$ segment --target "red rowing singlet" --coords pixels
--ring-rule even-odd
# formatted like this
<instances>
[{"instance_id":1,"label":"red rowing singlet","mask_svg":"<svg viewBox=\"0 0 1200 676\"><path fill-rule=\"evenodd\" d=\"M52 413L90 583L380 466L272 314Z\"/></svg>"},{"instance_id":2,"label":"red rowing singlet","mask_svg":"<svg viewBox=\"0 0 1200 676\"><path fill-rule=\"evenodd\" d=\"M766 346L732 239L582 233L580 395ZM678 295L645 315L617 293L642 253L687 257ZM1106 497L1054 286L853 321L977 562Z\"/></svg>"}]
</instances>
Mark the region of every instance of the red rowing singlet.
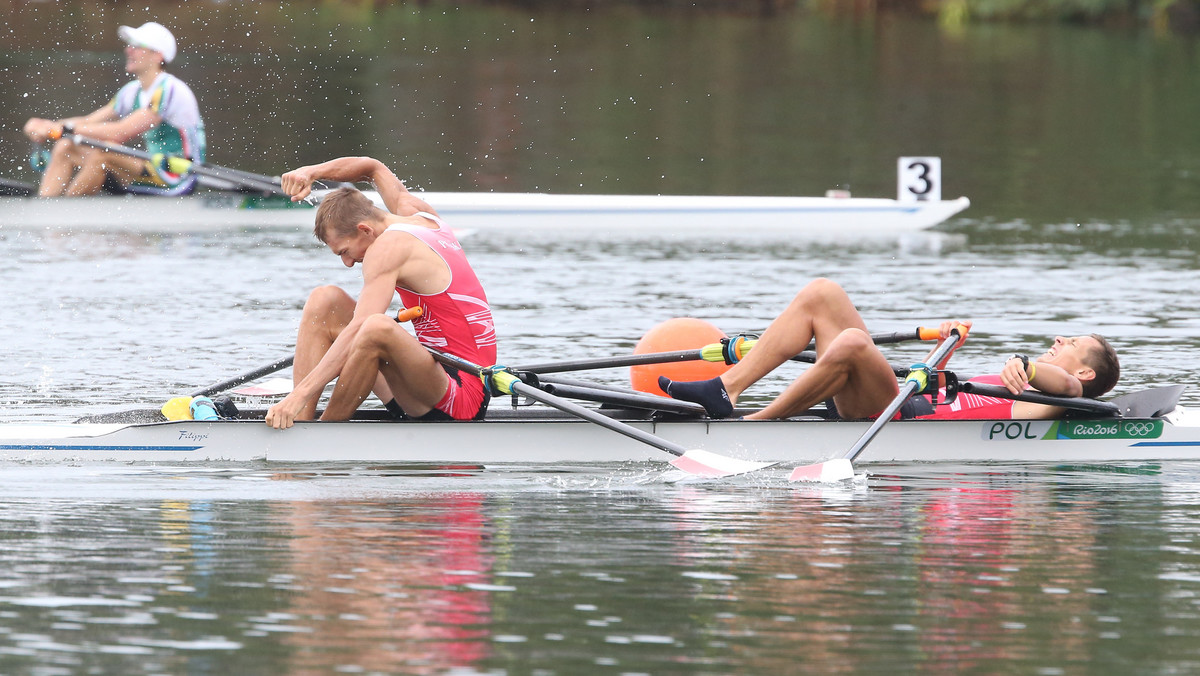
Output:
<instances>
[{"instance_id":1,"label":"red rowing singlet","mask_svg":"<svg viewBox=\"0 0 1200 676\"><path fill-rule=\"evenodd\" d=\"M397 290L405 307L421 306L423 314L413 322L416 338L424 345L443 350L481 366L490 366L496 363L497 347L493 317L483 288L452 231L437 217L428 213L420 212L416 214L437 224L437 229L396 224L386 230L408 232L431 248L449 266L451 281L440 293L425 295L397 286Z\"/></svg>"},{"instance_id":2,"label":"red rowing singlet","mask_svg":"<svg viewBox=\"0 0 1200 676\"><path fill-rule=\"evenodd\" d=\"M920 419L935 419L940 420L959 419L1007 420L1012 418L1013 400L960 392L955 402L948 405L939 404L932 415L916 416ZM968 382L1004 386L998 374L972 377ZM944 399L944 388L940 393L940 399ZM928 400L930 395L924 395Z\"/></svg>"}]
</instances>

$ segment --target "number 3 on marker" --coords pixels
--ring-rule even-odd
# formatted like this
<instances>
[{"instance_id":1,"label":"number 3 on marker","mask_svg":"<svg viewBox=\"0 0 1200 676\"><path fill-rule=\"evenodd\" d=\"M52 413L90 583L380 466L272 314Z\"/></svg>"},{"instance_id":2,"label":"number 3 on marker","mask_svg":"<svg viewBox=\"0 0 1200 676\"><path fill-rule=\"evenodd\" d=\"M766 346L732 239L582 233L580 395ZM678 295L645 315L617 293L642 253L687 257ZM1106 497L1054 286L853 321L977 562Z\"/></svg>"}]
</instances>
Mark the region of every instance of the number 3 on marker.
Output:
<instances>
[{"instance_id":1,"label":"number 3 on marker","mask_svg":"<svg viewBox=\"0 0 1200 676\"><path fill-rule=\"evenodd\" d=\"M898 163L898 201L941 201L941 161L939 157L900 157Z\"/></svg>"}]
</instances>

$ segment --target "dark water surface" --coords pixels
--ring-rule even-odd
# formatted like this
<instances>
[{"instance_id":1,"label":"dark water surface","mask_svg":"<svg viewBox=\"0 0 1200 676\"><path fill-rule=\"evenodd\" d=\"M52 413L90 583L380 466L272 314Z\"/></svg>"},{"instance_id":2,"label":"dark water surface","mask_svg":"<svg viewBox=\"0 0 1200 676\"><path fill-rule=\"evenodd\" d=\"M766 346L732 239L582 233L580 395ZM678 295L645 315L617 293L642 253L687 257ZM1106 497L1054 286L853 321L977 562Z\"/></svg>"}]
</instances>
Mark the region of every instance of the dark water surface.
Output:
<instances>
[{"instance_id":1,"label":"dark water surface","mask_svg":"<svg viewBox=\"0 0 1200 676\"><path fill-rule=\"evenodd\" d=\"M814 194L842 185L861 195L893 195L897 155L941 155L947 195L969 195L972 209L929 234L833 247L738 231L681 241L645 232L525 235L481 230L463 238L493 304L505 362L624 353L655 323L674 316L701 316L728 331L762 328L809 278L826 275L845 284L874 331L897 330L954 317L976 320L970 341L953 359L960 374L986 373L1012 352L1040 353L1050 336L1102 331L1123 355L1123 391L1166 382L1200 383L1197 235L1200 231L1200 66L1195 41L1081 27L968 26L958 33L892 15L860 22L792 14L768 18L627 10L531 14L498 8L185 3L150 8L181 35L180 74L194 84L206 108L214 162L268 173L335 155L366 152L385 158L415 185L440 189L647 193ZM1200 464L1096 466L1012 465L880 465L864 483L821 490L788 486L781 471L706 484L665 484L658 465L537 467L5 465L0 471L0 673L388 674L963 673L1083 674L1190 673L1200 669ZM160 402L289 353L306 290L323 282L357 290L361 279L300 232L250 230L187 235L47 230L5 222L0 225L0 423L68 421L84 414ZM19 127L28 114L77 112L80 98L100 104L121 82L115 26L149 19L141 5L15 3L0 34L0 174L28 179ZM789 366L748 393L764 402L799 371ZM887 351L897 362L922 356L923 348L896 345ZM624 383L624 371L597 373L599 379Z\"/></svg>"},{"instance_id":2,"label":"dark water surface","mask_svg":"<svg viewBox=\"0 0 1200 676\"><path fill-rule=\"evenodd\" d=\"M664 487L639 467L546 471L470 472L334 466L301 470L13 467L4 472L4 574L0 580L0 659L12 673L718 673L885 672L1090 674L1189 673L1200 660L1196 523L1198 465L1110 468L1005 467L989 473L946 466L879 466L868 485L804 490L743 479L713 485ZM36 494L27 487L66 480L77 486L78 496Z\"/></svg>"}]
</instances>

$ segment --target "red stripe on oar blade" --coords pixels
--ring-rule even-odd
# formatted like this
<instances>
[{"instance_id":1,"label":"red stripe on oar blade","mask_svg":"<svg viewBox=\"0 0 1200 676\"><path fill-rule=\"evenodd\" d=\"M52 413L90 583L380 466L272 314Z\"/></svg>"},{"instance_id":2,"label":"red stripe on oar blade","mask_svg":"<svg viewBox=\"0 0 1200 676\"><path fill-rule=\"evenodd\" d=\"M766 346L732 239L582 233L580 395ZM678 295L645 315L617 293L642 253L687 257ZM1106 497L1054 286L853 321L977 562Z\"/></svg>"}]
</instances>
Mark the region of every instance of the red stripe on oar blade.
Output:
<instances>
[{"instance_id":1,"label":"red stripe on oar blade","mask_svg":"<svg viewBox=\"0 0 1200 676\"><path fill-rule=\"evenodd\" d=\"M740 460L701 450L691 450L669 462L675 467L685 472L695 475L704 477L717 478L747 473L772 466L774 462L759 462Z\"/></svg>"},{"instance_id":2,"label":"red stripe on oar blade","mask_svg":"<svg viewBox=\"0 0 1200 676\"><path fill-rule=\"evenodd\" d=\"M789 476L789 481L794 482L801 481L830 483L850 479L854 477L854 470L851 462L845 457L824 462L795 468Z\"/></svg>"}]
</instances>

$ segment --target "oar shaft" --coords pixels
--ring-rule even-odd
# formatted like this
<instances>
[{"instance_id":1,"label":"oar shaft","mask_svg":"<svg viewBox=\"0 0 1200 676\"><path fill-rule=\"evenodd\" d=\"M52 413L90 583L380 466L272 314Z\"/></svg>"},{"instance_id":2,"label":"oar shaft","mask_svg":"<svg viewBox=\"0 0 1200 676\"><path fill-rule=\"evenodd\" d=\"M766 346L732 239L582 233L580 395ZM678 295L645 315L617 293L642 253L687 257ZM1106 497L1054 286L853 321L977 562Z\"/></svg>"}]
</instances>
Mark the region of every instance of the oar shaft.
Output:
<instances>
[{"instance_id":1,"label":"oar shaft","mask_svg":"<svg viewBox=\"0 0 1200 676\"><path fill-rule=\"evenodd\" d=\"M265 176L194 162L185 158L170 156L159 156L134 148L76 134L68 136L74 143L113 153L122 154L144 160L154 162L164 158L171 170L181 173L190 172L234 183L255 191L273 194L286 195L278 180Z\"/></svg>"},{"instance_id":2,"label":"oar shaft","mask_svg":"<svg viewBox=\"0 0 1200 676\"><path fill-rule=\"evenodd\" d=\"M847 460L853 461L875 437L878 433L895 415L909 398L922 389L922 384L913 379L907 379L901 387L900 392L883 412L879 415L868 429L846 453L843 457ZM956 328L946 340L929 356L928 361L935 369L953 350L962 339L960 331Z\"/></svg>"},{"instance_id":3,"label":"oar shaft","mask_svg":"<svg viewBox=\"0 0 1200 676\"><path fill-rule=\"evenodd\" d=\"M543 391L527 384L509 373L507 378L503 378L499 383L514 394L525 397L596 424L623 435L677 456L682 456L687 452L685 448L632 426ZM467 372L479 377L483 372L483 367L457 356L426 346L435 359L442 363Z\"/></svg>"},{"instance_id":4,"label":"oar shaft","mask_svg":"<svg viewBox=\"0 0 1200 676\"><path fill-rule=\"evenodd\" d=\"M724 360L721 343L714 343L703 347L684 350L605 357L555 362L546 362L515 367L519 371L542 374L585 370L603 368L615 368L641 365L693 361L706 361L715 362ZM919 327L915 330L872 334L873 341L877 344L885 344L916 340L936 340L938 336L937 329ZM812 363L815 359L815 343L810 343L806 350L790 358L795 361ZM746 340L740 350L743 356L754 348L758 340Z\"/></svg>"},{"instance_id":5,"label":"oar shaft","mask_svg":"<svg viewBox=\"0 0 1200 676\"><path fill-rule=\"evenodd\" d=\"M1121 416L1121 408L1110 402L1080 397L1067 397L1051 395L1029 390L1022 393L1014 395L1005 387L967 381L961 384L959 391L993 397L1061 407L1113 416Z\"/></svg>"},{"instance_id":6,"label":"oar shaft","mask_svg":"<svg viewBox=\"0 0 1200 676\"><path fill-rule=\"evenodd\" d=\"M193 392L190 396L194 397L207 396L227 390L247 382L292 366L295 356L289 356L272 363Z\"/></svg>"}]
</instances>

